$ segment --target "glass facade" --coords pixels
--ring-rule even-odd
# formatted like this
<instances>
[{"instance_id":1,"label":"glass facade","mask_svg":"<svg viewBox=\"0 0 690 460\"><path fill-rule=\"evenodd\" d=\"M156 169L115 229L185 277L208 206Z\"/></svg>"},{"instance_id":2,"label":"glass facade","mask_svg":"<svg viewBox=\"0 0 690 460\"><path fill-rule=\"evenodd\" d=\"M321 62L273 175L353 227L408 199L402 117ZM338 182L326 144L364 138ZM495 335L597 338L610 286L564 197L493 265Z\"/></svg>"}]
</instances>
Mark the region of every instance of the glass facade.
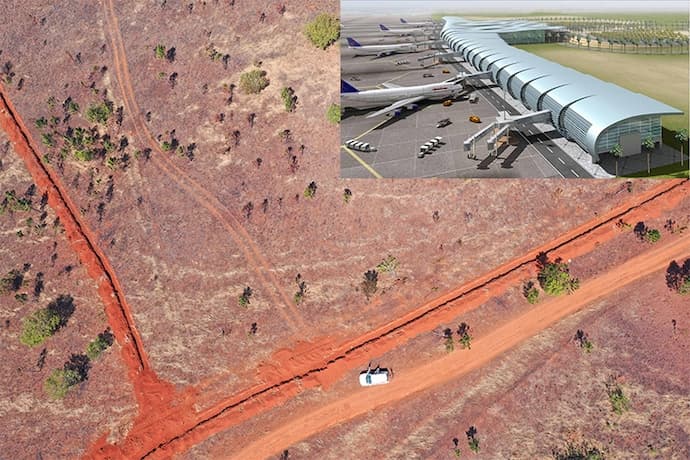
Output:
<instances>
[{"instance_id":1,"label":"glass facade","mask_svg":"<svg viewBox=\"0 0 690 460\"><path fill-rule=\"evenodd\" d=\"M608 152L613 146L619 142L621 135L633 132L639 132L642 140L649 136L656 142L661 142L661 122L659 116L645 116L643 117L638 117L618 123L604 130L598 138L596 142L596 153Z\"/></svg>"},{"instance_id":2,"label":"glass facade","mask_svg":"<svg viewBox=\"0 0 690 460\"><path fill-rule=\"evenodd\" d=\"M499 33L499 36L509 44L511 45L516 44L522 44L545 43L545 30L524 30L526 31L504 32Z\"/></svg>"}]
</instances>

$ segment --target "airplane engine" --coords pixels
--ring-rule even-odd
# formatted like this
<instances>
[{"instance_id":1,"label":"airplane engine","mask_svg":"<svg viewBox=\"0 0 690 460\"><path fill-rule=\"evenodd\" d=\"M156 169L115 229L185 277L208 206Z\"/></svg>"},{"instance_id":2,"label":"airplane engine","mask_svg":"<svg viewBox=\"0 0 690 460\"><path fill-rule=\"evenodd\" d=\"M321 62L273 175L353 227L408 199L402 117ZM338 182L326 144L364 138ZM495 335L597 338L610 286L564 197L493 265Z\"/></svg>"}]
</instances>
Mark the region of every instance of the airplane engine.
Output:
<instances>
[{"instance_id":1,"label":"airplane engine","mask_svg":"<svg viewBox=\"0 0 690 460\"><path fill-rule=\"evenodd\" d=\"M401 115L402 111L401 109L397 109L388 113L388 116L393 117L397 117Z\"/></svg>"}]
</instances>

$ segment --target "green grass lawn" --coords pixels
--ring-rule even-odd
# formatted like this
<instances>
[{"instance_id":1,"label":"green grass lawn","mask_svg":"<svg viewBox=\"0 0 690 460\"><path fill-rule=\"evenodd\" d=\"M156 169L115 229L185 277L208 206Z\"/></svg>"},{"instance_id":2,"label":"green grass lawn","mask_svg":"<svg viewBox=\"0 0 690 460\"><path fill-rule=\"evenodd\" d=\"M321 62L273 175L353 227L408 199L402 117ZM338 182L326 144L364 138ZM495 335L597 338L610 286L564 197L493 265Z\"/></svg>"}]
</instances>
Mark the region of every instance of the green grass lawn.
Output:
<instances>
[{"instance_id":1,"label":"green grass lawn","mask_svg":"<svg viewBox=\"0 0 690 460\"><path fill-rule=\"evenodd\" d=\"M568 47L557 44L536 44L534 45L520 45L516 47L552 61L615 84L637 93L643 94L683 111L685 115L662 117L662 126L673 132L688 126L688 119L690 86L688 72L688 55L649 55L613 53Z\"/></svg>"},{"instance_id":2,"label":"green grass lawn","mask_svg":"<svg viewBox=\"0 0 690 460\"><path fill-rule=\"evenodd\" d=\"M635 178L647 178L647 177L660 179L671 178L689 178L688 169L688 162L684 162L683 167L679 163L651 169L651 173L649 176L645 170L637 173L622 176L622 177Z\"/></svg>"}]
</instances>

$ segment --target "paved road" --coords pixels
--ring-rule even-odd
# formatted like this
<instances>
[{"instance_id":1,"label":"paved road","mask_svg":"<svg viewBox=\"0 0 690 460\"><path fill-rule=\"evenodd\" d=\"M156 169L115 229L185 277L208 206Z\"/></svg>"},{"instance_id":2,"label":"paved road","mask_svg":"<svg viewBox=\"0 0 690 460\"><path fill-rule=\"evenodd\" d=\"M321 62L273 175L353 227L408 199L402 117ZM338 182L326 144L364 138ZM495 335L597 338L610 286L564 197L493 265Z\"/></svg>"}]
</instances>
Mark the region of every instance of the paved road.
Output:
<instances>
[{"instance_id":1,"label":"paved road","mask_svg":"<svg viewBox=\"0 0 690 460\"><path fill-rule=\"evenodd\" d=\"M531 129L525 133L519 133L565 178L591 178L594 177L581 166L552 141L553 138L535 129ZM510 115L522 115L518 110L506 102L490 88L487 87L477 88L477 93L481 94L486 99L500 112L506 111ZM465 68L460 63L451 64L456 67L459 72L471 72L474 70Z\"/></svg>"}]
</instances>

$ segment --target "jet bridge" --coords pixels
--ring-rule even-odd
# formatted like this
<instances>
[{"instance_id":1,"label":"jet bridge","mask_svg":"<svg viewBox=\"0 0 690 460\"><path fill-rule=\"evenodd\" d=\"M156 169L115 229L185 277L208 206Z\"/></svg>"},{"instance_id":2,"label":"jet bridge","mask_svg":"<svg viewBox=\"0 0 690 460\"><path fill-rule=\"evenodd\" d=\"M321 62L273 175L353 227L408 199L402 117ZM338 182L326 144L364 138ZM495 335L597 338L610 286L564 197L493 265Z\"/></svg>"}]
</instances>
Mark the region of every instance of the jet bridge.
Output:
<instances>
[{"instance_id":1,"label":"jet bridge","mask_svg":"<svg viewBox=\"0 0 690 460\"><path fill-rule=\"evenodd\" d=\"M513 116L503 119L498 119L485 127L464 141L463 146L464 151L468 151L472 150L473 154L476 141L486 136L492 130L499 129L487 139L487 147L490 152L495 149L497 140L511 129L515 129L519 130L528 125L541 122L547 123L551 123L551 112L548 110L543 110L538 112L534 112L517 116Z\"/></svg>"}]
</instances>

